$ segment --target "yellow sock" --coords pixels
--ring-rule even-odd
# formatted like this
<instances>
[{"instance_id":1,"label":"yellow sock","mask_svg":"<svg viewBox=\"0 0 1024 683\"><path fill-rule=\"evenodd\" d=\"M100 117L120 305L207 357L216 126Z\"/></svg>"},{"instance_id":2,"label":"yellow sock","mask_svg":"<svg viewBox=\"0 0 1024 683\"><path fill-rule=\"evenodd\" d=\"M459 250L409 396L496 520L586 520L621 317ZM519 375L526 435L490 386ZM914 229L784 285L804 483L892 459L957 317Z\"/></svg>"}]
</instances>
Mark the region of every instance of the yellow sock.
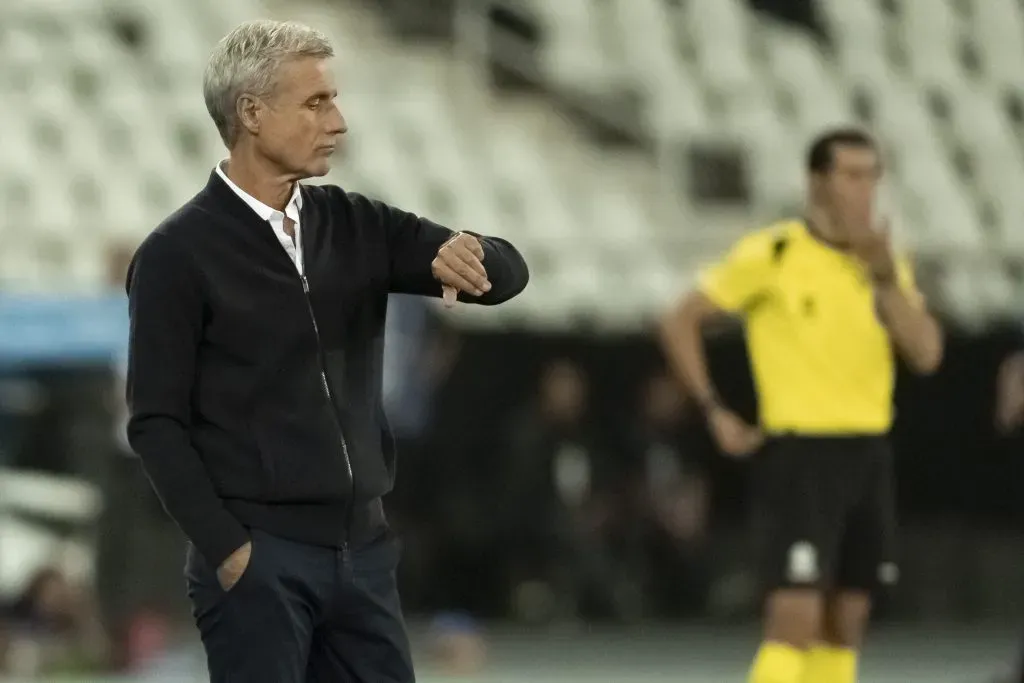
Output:
<instances>
[{"instance_id":1,"label":"yellow sock","mask_svg":"<svg viewBox=\"0 0 1024 683\"><path fill-rule=\"evenodd\" d=\"M805 667L806 653L802 650L782 643L766 642L760 647L749 675L749 683L802 683L806 680L803 676Z\"/></svg>"},{"instance_id":2,"label":"yellow sock","mask_svg":"<svg viewBox=\"0 0 1024 683\"><path fill-rule=\"evenodd\" d=\"M857 654L855 650L830 646L816 646L809 651L806 660L806 665L801 683L856 683L857 673Z\"/></svg>"}]
</instances>

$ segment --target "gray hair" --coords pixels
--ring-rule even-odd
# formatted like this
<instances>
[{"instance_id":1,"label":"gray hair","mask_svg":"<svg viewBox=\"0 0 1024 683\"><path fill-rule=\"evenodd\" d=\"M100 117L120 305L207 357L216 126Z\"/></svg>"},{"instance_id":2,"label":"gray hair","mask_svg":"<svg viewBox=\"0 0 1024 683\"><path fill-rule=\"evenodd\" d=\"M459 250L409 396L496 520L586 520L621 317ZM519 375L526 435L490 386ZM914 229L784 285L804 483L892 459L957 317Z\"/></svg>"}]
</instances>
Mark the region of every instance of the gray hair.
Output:
<instances>
[{"instance_id":1,"label":"gray hair","mask_svg":"<svg viewBox=\"0 0 1024 683\"><path fill-rule=\"evenodd\" d=\"M304 57L329 58L334 56L334 51L327 37L323 33L300 23L268 20L256 20L241 24L219 41L208 62L203 79L203 90L206 107L227 147L231 148L237 140L240 128L236 106L239 98L244 94L266 97L272 93L276 85L276 76L282 64L292 59Z\"/></svg>"}]
</instances>

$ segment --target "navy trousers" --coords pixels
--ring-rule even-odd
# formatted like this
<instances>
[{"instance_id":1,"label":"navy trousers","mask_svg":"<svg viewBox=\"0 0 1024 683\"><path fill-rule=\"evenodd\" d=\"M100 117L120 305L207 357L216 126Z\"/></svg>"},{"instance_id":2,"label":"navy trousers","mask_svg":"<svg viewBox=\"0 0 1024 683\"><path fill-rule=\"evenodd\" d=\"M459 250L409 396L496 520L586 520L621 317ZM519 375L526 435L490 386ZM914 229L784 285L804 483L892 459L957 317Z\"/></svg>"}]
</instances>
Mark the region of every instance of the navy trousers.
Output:
<instances>
[{"instance_id":1,"label":"navy trousers","mask_svg":"<svg viewBox=\"0 0 1024 683\"><path fill-rule=\"evenodd\" d=\"M390 533L365 547L345 551L293 542L253 529L250 564L235 586L226 592L220 587L215 572L190 545L186 565L188 593L206 654L211 683L414 683L413 665L395 581L401 545Z\"/></svg>"}]
</instances>

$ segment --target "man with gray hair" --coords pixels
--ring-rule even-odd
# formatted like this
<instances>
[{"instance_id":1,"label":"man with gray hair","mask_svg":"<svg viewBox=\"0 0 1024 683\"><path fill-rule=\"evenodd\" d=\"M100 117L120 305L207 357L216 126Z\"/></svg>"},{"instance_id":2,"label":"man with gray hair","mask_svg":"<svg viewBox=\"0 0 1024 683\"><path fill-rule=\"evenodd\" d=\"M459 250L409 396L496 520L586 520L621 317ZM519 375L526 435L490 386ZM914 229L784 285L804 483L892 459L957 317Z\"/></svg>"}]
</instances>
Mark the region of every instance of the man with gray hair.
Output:
<instances>
[{"instance_id":1,"label":"man with gray hair","mask_svg":"<svg viewBox=\"0 0 1024 683\"><path fill-rule=\"evenodd\" d=\"M203 79L206 105L230 153L200 192L153 231L136 251L128 276L131 324L127 385L129 438L162 502L190 541L186 570L192 608L206 651L211 681L409 683L415 679L394 579L400 548L388 528L380 501L393 485L395 452L382 407L381 376L384 323L389 292L404 293L489 305L502 303L525 289L529 271L519 253L505 240L450 230L425 219L334 186L299 183L328 173L330 156L347 126L335 103L336 93L329 63L334 51L322 33L298 24L258 21L241 25L218 43Z\"/></svg>"}]
</instances>

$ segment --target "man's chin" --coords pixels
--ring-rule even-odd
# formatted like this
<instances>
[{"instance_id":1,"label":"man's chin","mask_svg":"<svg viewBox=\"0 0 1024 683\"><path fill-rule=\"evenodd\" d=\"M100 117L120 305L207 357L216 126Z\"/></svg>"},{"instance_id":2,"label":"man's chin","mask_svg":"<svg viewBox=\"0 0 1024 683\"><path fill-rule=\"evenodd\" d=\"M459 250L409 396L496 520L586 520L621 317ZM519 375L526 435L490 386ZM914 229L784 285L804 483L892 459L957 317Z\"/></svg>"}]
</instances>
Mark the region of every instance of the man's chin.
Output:
<instances>
[{"instance_id":1,"label":"man's chin","mask_svg":"<svg viewBox=\"0 0 1024 683\"><path fill-rule=\"evenodd\" d=\"M328 174L331 169L331 164L329 159L324 158L316 160L309 165L306 170L308 177L322 177Z\"/></svg>"}]
</instances>

